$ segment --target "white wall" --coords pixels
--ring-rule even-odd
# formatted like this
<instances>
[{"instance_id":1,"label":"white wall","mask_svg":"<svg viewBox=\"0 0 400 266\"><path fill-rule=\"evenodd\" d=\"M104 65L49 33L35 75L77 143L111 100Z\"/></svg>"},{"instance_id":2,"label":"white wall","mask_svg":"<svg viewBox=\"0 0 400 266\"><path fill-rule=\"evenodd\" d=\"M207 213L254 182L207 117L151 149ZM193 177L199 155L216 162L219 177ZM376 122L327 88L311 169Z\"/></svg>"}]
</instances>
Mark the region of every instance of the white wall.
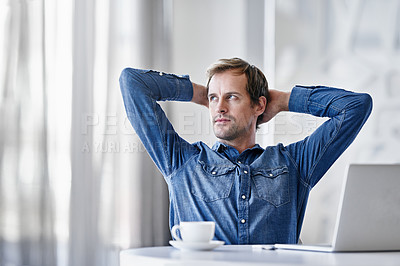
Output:
<instances>
[{"instance_id":1,"label":"white wall","mask_svg":"<svg viewBox=\"0 0 400 266\"><path fill-rule=\"evenodd\" d=\"M175 0L173 11L172 66L172 71L181 74L189 74L194 82L203 84L207 83L205 73L208 66L220 58L240 57L260 66L263 61L263 1L227 0L206 0L202 1L190 0ZM171 118L178 132L189 142L203 141L211 146L216 141L209 120L209 113L206 108L187 103L178 103L173 105L170 114L175 114ZM249 28L254 29L249 32Z\"/></svg>"},{"instance_id":2,"label":"white wall","mask_svg":"<svg viewBox=\"0 0 400 266\"><path fill-rule=\"evenodd\" d=\"M291 0L287 1L277 1L276 18L276 84L278 88L288 89L297 84L309 85L320 84L344 88L355 91L370 93L373 98L374 106L371 116L355 141L333 166L311 193L302 233L303 242L331 242L345 168L350 163L400 163L400 118L400 53L400 1L383 1ZM275 135L276 142L290 143L306 136L316 126L322 121L306 116L295 118L303 124L298 128L291 122L292 117L287 114L278 119L276 127L281 133Z\"/></svg>"}]
</instances>

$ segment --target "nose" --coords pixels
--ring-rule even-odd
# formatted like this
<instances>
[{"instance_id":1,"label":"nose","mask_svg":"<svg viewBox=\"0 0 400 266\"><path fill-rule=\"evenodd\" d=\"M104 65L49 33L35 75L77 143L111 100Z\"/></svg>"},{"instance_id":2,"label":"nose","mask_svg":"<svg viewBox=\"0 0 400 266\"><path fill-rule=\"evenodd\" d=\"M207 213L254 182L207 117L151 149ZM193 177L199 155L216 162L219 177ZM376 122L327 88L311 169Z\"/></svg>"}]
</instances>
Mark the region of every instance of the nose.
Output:
<instances>
[{"instance_id":1,"label":"nose","mask_svg":"<svg viewBox=\"0 0 400 266\"><path fill-rule=\"evenodd\" d=\"M222 99L220 100L219 100L217 105L216 107L216 111L219 113L226 113L227 111L227 106L224 100Z\"/></svg>"}]
</instances>

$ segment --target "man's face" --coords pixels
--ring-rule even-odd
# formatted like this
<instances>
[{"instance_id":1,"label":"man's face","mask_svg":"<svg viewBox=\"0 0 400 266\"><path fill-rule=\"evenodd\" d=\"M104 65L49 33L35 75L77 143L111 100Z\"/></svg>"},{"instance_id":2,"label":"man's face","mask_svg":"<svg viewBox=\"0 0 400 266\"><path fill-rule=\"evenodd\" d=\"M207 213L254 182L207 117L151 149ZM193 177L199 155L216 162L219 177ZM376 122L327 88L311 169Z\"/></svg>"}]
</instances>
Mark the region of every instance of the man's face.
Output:
<instances>
[{"instance_id":1,"label":"man's face","mask_svg":"<svg viewBox=\"0 0 400 266\"><path fill-rule=\"evenodd\" d=\"M215 74L210 81L208 94L210 115L213 126L214 133L218 139L229 141L246 138L250 137L255 134L255 130L257 118L261 113L257 109L257 105L253 105L251 101L250 96L246 89L247 82L247 78L245 74L239 74L233 70L229 70L224 72Z\"/></svg>"}]
</instances>

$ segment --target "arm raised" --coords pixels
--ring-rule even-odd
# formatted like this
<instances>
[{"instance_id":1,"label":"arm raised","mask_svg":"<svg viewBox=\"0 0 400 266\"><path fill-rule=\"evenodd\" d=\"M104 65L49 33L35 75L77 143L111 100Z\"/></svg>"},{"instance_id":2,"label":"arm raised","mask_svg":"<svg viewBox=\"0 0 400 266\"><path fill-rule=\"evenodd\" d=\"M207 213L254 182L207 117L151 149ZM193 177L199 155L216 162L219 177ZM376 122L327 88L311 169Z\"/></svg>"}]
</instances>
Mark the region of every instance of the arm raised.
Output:
<instances>
[{"instance_id":1,"label":"arm raised","mask_svg":"<svg viewBox=\"0 0 400 266\"><path fill-rule=\"evenodd\" d=\"M205 86L198 84L192 82L193 90L193 97L191 101L192 102L197 104L202 105L208 108L209 101L208 100L207 89Z\"/></svg>"},{"instance_id":2,"label":"arm raised","mask_svg":"<svg viewBox=\"0 0 400 266\"><path fill-rule=\"evenodd\" d=\"M267 104L267 106L264 112L264 114L263 119L261 123L265 123L269 121L279 113L279 112L284 111L289 111L289 106L288 108L291 92L286 92L275 90L269 90L270 101Z\"/></svg>"}]
</instances>

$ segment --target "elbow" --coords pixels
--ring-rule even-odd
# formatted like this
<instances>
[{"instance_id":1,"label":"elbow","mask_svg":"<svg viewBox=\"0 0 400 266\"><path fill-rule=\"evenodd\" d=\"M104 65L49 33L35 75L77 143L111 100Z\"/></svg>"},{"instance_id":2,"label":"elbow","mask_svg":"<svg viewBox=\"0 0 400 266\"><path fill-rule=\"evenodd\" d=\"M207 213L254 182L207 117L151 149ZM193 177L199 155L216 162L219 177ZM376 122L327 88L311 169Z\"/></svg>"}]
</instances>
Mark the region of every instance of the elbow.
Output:
<instances>
[{"instance_id":1,"label":"elbow","mask_svg":"<svg viewBox=\"0 0 400 266\"><path fill-rule=\"evenodd\" d=\"M119 79L120 89L122 96L124 102L130 106L131 106L137 101L143 97L140 97L147 93L146 86L140 76L139 70L132 68L126 68L122 70Z\"/></svg>"},{"instance_id":2,"label":"elbow","mask_svg":"<svg viewBox=\"0 0 400 266\"><path fill-rule=\"evenodd\" d=\"M365 93L357 93L353 95L355 96L351 102L347 109L349 112L348 111L349 117L353 122L353 126L357 127L358 126L362 127L365 123L369 117L372 111L373 106L373 102L372 98L369 94Z\"/></svg>"},{"instance_id":3,"label":"elbow","mask_svg":"<svg viewBox=\"0 0 400 266\"><path fill-rule=\"evenodd\" d=\"M360 107L367 117L371 114L373 106L373 101L372 97L369 94L365 93L361 93L363 94L360 94Z\"/></svg>"},{"instance_id":4,"label":"elbow","mask_svg":"<svg viewBox=\"0 0 400 266\"><path fill-rule=\"evenodd\" d=\"M127 88L129 83L131 82L132 78L132 68L124 68L121 73L119 78L120 88L122 91Z\"/></svg>"},{"instance_id":5,"label":"elbow","mask_svg":"<svg viewBox=\"0 0 400 266\"><path fill-rule=\"evenodd\" d=\"M144 79L143 74L146 73L146 70L137 69L131 68L126 68L122 70L122 71L119 78L120 89L123 95L132 95L147 94L148 92L148 87Z\"/></svg>"}]
</instances>

